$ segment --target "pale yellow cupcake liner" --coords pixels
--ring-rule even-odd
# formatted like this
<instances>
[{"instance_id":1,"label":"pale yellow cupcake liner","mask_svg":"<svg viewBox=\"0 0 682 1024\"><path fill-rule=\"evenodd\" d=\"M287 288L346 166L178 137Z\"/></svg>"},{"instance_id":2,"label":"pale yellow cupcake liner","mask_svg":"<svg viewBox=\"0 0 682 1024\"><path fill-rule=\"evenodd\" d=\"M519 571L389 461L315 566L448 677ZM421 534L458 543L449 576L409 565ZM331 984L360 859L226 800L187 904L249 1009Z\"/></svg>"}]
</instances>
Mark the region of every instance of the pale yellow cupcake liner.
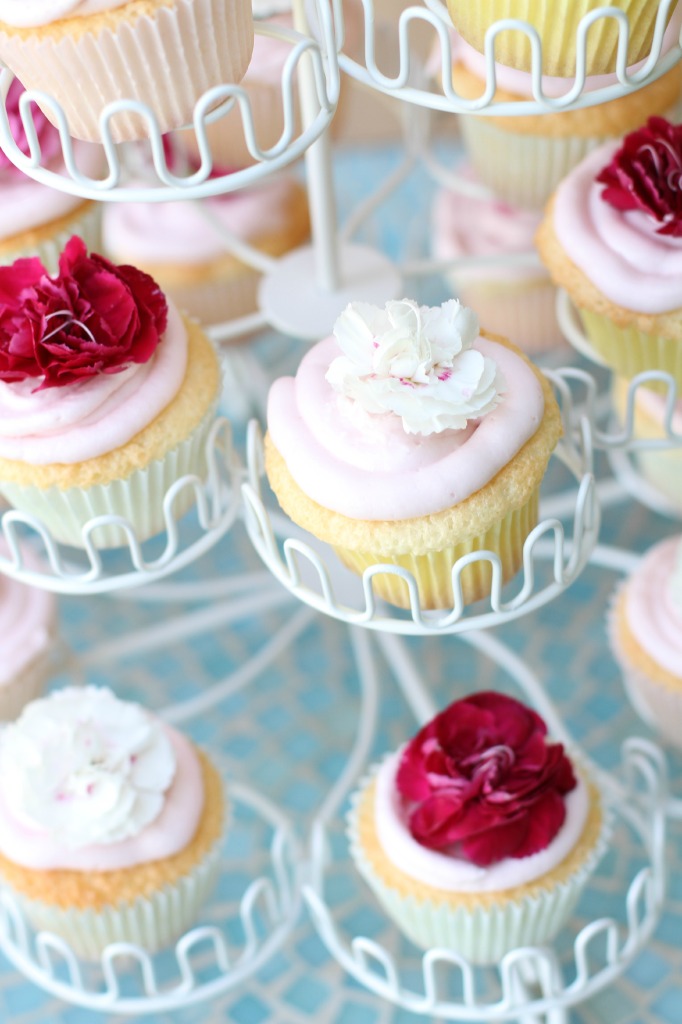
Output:
<instances>
[{"instance_id":1,"label":"pale yellow cupcake liner","mask_svg":"<svg viewBox=\"0 0 682 1024\"><path fill-rule=\"evenodd\" d=\"M72 136L92 142L101 141L99 118L104 105L124 98L145 103L155 112L162 133L191 121L195 102L210 88L227 83L238 83L246 72L253 48L253 21L251 0L174 0L172 4L159 6L152 17L143 14L131 22L121 17L115 31L107 28L72 36L66 33L54 40L47 31L41 37L26 33L0 33L0 55L26 88L43 90L62 107ZM109 122L113 142L131 141L149 136L148 119L130 112L116 114ZM50 104L46 104L44 112L53 123L56 118Z\"/></svg>"},{"instance_id":2,"label":"pale yellow cupcake liner","mask_svg":"<svg viewBox=\"0 0 682 1024\"><path fill-rule=\"evenodd\" d=\"M556 316L556 287L545 277L509 279L501 280L494 277L495 270L491 270L487 281L470 279L467 271L456 271L449 277L453 291L464 305L476 310L481 326L492 333L503 334L523 351L531 355L568 347L559 328Z\"/></svg>"},{"instance_id":3,"label":"pale yellow cupcake liner","mask_svg":"<svg viewBox=\"0 0 682 1024\"><path fill-rule=\"evenodd\" d=\"M81 236L89 252L99 252L101 248L101 212L99 203L87 204L87 209L83 212L81 203L74 213L72 219L50 238L45 239L37 245L21 245L19 236L15 247L5 249L0 257L0 265L11 265L17 258L38 257L50 274L56 274L58 270L59 257L69 239L74 235Z\"/></svg>"},{"instance_id":4,"label":"pale yellow cupcake liner","mask_svg":"<svg viewBox=\"0 0 682 1024\"><path fill-rule=\"evenodd\" d=\"M549 942L570 920L582 892L607 848L613 822L606 808L602 805L602 823L597 841L574 872L561 882L555 882L544 890L512 902L501 894L499 903L485 907L457 906L404 894L383 880L365 853L359 833L358 810L365 788L373 779L378 766L374 766L370 778L361 783L360 790L354 795L347 819L347 828L351 855L359 872L377 897L386 912L409 939L422 949L440 948L455 951L474 964L494 964L512 950L526 946L542 946Z\"/></svg>"},{"instance_id":5,"label":"pale yellow cupcake liner","mask_svg":"<svg viewBox=\"0 0 682 1024\"><path fill-rule=\"evenodd\" d=\"M633 664L627 656L618 638L617 617L616 608L626 582L617 588L612 597L607 612L607 632L611 649L621 671L626 692L634 709L651 728L658 732L672 745L682 750L682 678L677 688L655 679Z\"/></svg>"},{"instance_id":6,"label":"pale yellow cupcake liner","mask_svg":"<svg viewBox=\"0 0 682 1024\"><path fill-rule=\"evenodd\" d=\"M84 544L82 530L86 523L95 516L110 515L123 516L131 522L138 540L143 541L165 530L166 526L163 509L164 497L171 486L182 477L193 474L203 479L207 473L206 442L214 419L217 403L213 403L191 435L162 457L133 472L128 478L86 488L75 487L62 490L54 486L46 489L7 482L0 483L0 491L14 508L37 517L47 527L58 542L82 548ZM127 545L127 535L121 527L103 526L93 530L91 537L96 547L105 548ZM171 509L176 520L195 504L195 488L187 484L178 494Z\"/></svg>"},{"instance_id":7,"label":"pale yellow cupcake liner","mask_svg":"<svg viewBox=\"0 0 682 1024\"><path fill-rule=\"evenodd\" d=\"M163 274L156 271L155 276L162 289L172 300L178 308L205 326L235 319L256 312L258 308L258 288L262 276L260 272L244 264L228 277L206 278L200 281L187 281L181 284L165 282Z\"/></svg>"},{"instance_id":8,"label":"pale yellow cupcake liner","mask_svg":"<svg viewBox=\"0 0 682 1024\"><path fill-rule=\"evenodd\" d=\"M538 30L542 45L542 72L546 75L569 77L575 75L577 31L581 18L602 4L595 4L595 0L551 0L448 0L448 9L454 25L463 38L483 53L486 30L495 22L507 18L515 18L528 23ZM650 50L659 4L654 0L615 0L613 5L625 11L629 24L628 67L645 57ZM618 23L610 18L600 18L589 29L586 48L586 75L614 72L618 43ZM497 62L526 71L531 71L531 49L527 35L519 30L498 33L495 42L495 58Z\"/></svg>"},{"instance_id":9,"label":"pale yellow cupcake liner","mask_svg":"<svg viewBox=\"0 0 682 1024\"><path fill-rule=\"evenodd\" d=\"M607 316L579 307L579 311L587 335L592 346L605 363L616 372L628 378L649 370L659 370L670 374L677 383L678 393L682 395L682 341L643 332L635 327L620 327ZM657 390L667 391L667 386L650 383L646 385Z\"/></svg>"},{"instance_id":10,"label":"pale yellow cupcake liner","mask_svg":"<svg viewBox=\"0 0 682 1024\"><path fill-rule=\"evenodd\" d=\"M460 119L461 132L469 158L480 180L495 192L497 197L515 206L541 210L561 180L591 151L606 142L611 136L604 135L587 138L574 136L552 137L504 130L486 121L483 117L467 116Z\"/></svg>"},{"instance_id":11,"label":"pale yellow cupcake liner","mask_svg":"<svg viewBox=\"0 0 682 1024\"><path fill-rule=\"evenodd\" d=\"M366 568L379 564L388 564L402 567L412 573L417 585L421 608L426 609L445 609L453 607L452 568L457 560L472 552L486 550L497 553L502 564L503 580L508 582L523 564L523 543L538 521L539 483L525 504L518 509L511 510L500 520L483 533L443 549L419 555L409 553L397 554L391 558L357 550L335 547L336 553L350 569L361 575ZM487 560L480 560L466 567L460 574L464 604L470 604L490 595L492 575L491 563ZM373 578L374 594L399 607L410 608L407 583L394 573L378 573Z\"/></svg>"},{"instance_id":12,"label":"pale yellow cupcake liner","mask_svg":"<svg viewBox=\"0 0 682 1024\"><path fill-rule=\"evenodd\" d=\"M151 953L167 947L199 922L201 911L216 885L221 866L221 840L218 840L198 865L188 874L158 891L129 903L93 910L63 909L40 901L27 899L15 891L11 893L35 931L49 931L64 939L78 956L88 960L98 959L106 946L118 942L135 943Z\"/></svg>"}]
</instances>

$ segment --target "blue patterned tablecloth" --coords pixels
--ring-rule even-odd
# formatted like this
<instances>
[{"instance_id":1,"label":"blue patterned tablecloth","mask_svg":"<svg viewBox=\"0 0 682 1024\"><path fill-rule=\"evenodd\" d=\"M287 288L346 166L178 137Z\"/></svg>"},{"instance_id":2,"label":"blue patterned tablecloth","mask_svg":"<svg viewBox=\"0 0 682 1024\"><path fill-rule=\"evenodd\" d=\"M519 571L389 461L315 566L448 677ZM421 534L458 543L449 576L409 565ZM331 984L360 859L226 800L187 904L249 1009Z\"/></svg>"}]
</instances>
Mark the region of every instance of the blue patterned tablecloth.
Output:
<instances>
[{"instance_id":1,"label":"blue patterned tablecloth","mask_svg":"<svg viewBox=\"0 0 682 1024\"><path fill-rule=\"evenodd\" d=\"M296 642L251 685L187 728L195 740L221 753L229 775L257 787L284 809L302 837L329 787L338 776L357 730L358 688L346 627L318 616ZM621 740L633 734L650 735L630 707L605 640L604 613L618 575L589 566L578 582L551 605L500 630L499 635L537 671L575 738L607 769L618 763ZM348 978L331 959L304 914L289 943L248 985L211 1003L153 1017L157 1024L191 1022L250 1024L416 1024L418 1017L387 1005ZM297 611L293 602L279 609L144 655L132 655L92 670L87 678L157 708L199 693L243 663ZM669 851L670 884L665 913L652 943L617 983L572 1013L574 1024L680 1024L682 1017L682 847L679 825L673 825ZM64 639L77 652L93 651L102 643L198 607L143 604L125 597L61 598L61 620ZM440 705L472 689L497 685L515 694L515 685L493 665L456 637L407 641ZM370 227L368 238L393 254L416 256L425 250L431 187L424 173L414 174ZM93 1012L63 1005L0 964L0 1020L20 1024L78 1024L95 1019ZM628 500L604 509L603 542L640 552L678 527ZM368 892L356 884L350 871L341 871L330 889L335 911L345 927L390 942L392 931ZM342 211L384 178L399 157L396 149L340 153L336 165ZM636 851L621 843L608 856L578 913L580 921L622 908L624 877L636 859ZM214 550L181 577L209 580L260 566L240 525ZM374 754L396 747L414 729L414 719L381 661L381 706ZM237 821L232 846L236 869L224 878L213 913L239 889L258 856L258 832ZM295 343L266 338L256 344L269 360L276 344L294 366L302 349ZM446 295L441 282L419 286L419 297L436 301ZM673 786L682 794L682 760L671 756Z\"/></svg>"}]
</instances>

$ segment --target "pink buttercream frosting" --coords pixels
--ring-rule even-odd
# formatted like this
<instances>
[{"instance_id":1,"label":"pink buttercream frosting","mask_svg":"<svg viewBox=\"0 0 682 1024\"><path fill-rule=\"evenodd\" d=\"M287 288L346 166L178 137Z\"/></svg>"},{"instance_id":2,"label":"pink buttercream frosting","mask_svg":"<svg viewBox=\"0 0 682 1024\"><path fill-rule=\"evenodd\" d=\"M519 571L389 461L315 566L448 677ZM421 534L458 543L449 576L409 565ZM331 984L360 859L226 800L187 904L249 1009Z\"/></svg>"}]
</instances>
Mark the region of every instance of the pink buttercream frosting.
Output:
<instances>
[{"instance_id":1,"label":"pink buttercream frosting","mask_svg":"<svg viewBox=\"0 0 682 1024\"><path fill-rule=\"evenodd\" d=\"M29 869L44 870L114 871L170 857L187 847L195 835L203 811L204 793L200 762L190 742L174 729L164 724L163 730L171 746L175 760L175 774L164 795L162 809L156 818L135 835L117 842L74 847L60 843L45 829L38 829L18 820L11 812L0 786L0 850L8 859Z\"/></svg>"},{"instance_id":2,"label":"pink buttercream frosting","mask_svg":"<svg viewBox=\"0 0 682 1024\"><path fill-rule=\"evenodd\" d=\"M442 851L430 849L412 837L408 823L408 810L397 788L396 777L401 755L400 751L384 759L377 773L374 803L374 817L376 832L385 855L401 872L422 883L449 892L485 893L502 891L531 882L556 868L577 844L583 832L589 811L588 789L579 777L575 788L564 796L566 815L563 825L549 845L539 852L523 858L507 857L483 868L465 859Z\"/></svg>"},{"instance_id":3,"label":"pink buttercream frosting","mask_svg":"<svg viewBox=\"0 0 682 1024\"><path fill-rule=\"evenodd\" d=\"M293 48L292 44L284 40L256 33L251 61L241 84L246 85L252 82L274 85L281 87L283 68L288 56L292 53ZM290 13L279 13L273 17L268 17L269 22L289 29L293 29L293 17Z\"/></svg>"},{"instance_id":4,"label":"pink buttercream frosting","mask_svg":"<svg viewBox=\"0 0 682 1024\"><path fill-rule=\"evenodd\" d=\"M303 358L295 378L282 377L271 386L268 404L268 430L296 483L314 502L351 518L395 521L438 512L458 503L479 490L505 466L536 431L544 413L544 400L541 388L532 370L508 348L479 337L473 347L496 363L505 382L505 391L499 404L478 421L469 422L465 428L424 435L405 433L399 415L367 413L358 403L334 391L325 378L331 362L342 353L334 337L316 344Z\"/></svg>"},{"instance_id":5,"label":"pink buttercream frosting","mask_svg":"<svg viewBox=\"0 0 682 1024\"><path fill-rule=\"evenodd\" d=\"M124 445L152 421L173 399L181 387L187 364L187 333L180 314L169 304L167 330L150 359L144 363L133 363L120 372L104 373L76 381L63 387L36 391L36 380L29 377L22 381L11 383L0 381L0 457L37 465L56 463L71 464L99 456Z\"/></svg>"},{"instance_id":6,"label":"pink buttercream frosting","mask_svg":"<svg viewBox=\"0 0 682 1024\"><path fill-rule=\"evenodd\" d=\"M555 194L553 223L556 235L567 255L608 299L624 308L647 314L667 313L682 307L682 239L656 233L659 223L640 210L621 211L602 199L604 185L597 182L596 177L611 161L622 142L618 139L590 153L560 184Z\"/></svg>"},{"instance_id":7,"label":"pink buttercream frosting","mask_svg":"<svg viewBox=\"0 0 682 1024\"><path fill-rule=\"evenodd\" d=\"M41 588L31 586L0 573L0 686L13 682L30 663L45 652L51 643L56 611L56 602L53 594ZM38 567L38 561L26 550L22 552L28 567ZM8 556L8 547L4 540L0 539L0 554Z\"/></svg>"},{"instance_id":8,"label":"pink buttercream frosting","mask_svg":"<svg viewBox=\"0 0 682 1024\"><path fill-rule=\"evenodd\" d=\"M120 7L129 2L129 0L0 0L0 21L15 27L35 27L49 24L62 19L76 17L85 17Z\"/></svg>"},{"instance_id":9,"label":"pink buttercream frosting","mask_svg":"<svg viewBox=\"0 0 682 1024\"><path fill-rule=\"evenodd\" d=\"M657 544L647 552L625 585L625 616L627 625L641 648L668 672L682 679L682 537L677 535Z\"/></svg>"},{"instance_id":10,"label":"pink buttercream frosting","mask_svg":"<svg viewBox=\"0 0 682 1024\"><path fill-rule=\"evenodd\" d=\"M243 241L250 241L285 228L288 222L288 210L296 183L290 176L279 176L267 180L263 185L219 197L187 202L107 204L103 218L103 241L105 251L116 260L138 261L142 264L204 263L225 256L225 245L214 225L227 230Z\"/></svg>"}]
</instances>

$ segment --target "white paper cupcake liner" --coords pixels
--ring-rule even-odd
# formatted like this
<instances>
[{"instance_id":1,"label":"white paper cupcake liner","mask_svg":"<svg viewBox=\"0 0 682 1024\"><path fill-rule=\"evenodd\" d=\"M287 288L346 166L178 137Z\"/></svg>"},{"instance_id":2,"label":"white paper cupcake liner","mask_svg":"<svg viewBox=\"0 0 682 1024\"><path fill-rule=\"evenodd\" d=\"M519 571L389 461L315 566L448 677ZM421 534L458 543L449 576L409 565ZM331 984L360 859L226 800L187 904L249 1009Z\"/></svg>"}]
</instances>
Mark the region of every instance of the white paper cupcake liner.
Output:
<instances>
[{"instance_id":1,"label":"white paper cupcake liner","mask_svg":"<svg viewBox=\"0 0 682 1024\"><path fill-rule=\"evenodd\" d=\"M679 688L674 688L652 678L630 662L619 640L616 608L625 584L621 584L613 595L607 611L607 632L612 651L621 671L626 692L634 709L646 724L659 733L672 745L682 750L682 679Z\"/></svg>"},{"instance_id":2,"label":"white paper cupcake liner","mask_svg":"<svg viewBox=\"0 0 682 1024\"><path fill-rule=\"evenodd\" d=\"M51 275L58 271L59 257L69 239L74 235L81 236L89 252L99 252L101 235L100 227L101 215L100 205L95 202L84 205L79 203L70 220L57 232L51 238L47 238L37 245L29 246L20 244L20 236L17 236L17 246L4 250L0 258L0 264L9 265L18 259L37 256Z\"/></svg>"},{"instance_id":3,"label":"white paper cupcake liner","mask_svg":"<svg viewBox=\"0 0 682 1024\"><path fill-rule=\"evenodd\" d=\"M466 271L457 271L449 276L451 287L462 303L476 311L482 327L489 331L506 337L526 353L535 354L561 348L568 348L559 327L556 317L556 290L547 277L496 280L492 272L486 281L470 278Z\"/></svg>"},{"instance_id":4,"label":"white paper cupcake liner","mask_svg":"<svg viewBox=\"0 0 682 1024\"><path fill-rule=\"evenodd\" d=\"M145 103L155 113L162 133L178 127L191 120L195 102L209 89L220 84L239 82L247 69L253 47L253 22L251 0L176 0L171 4L157 7L153 17L143 15L130 22L121 17L115 30L103 29L74 36L64 34L56 41L46 32L42 38L28 34L0 34L0 55L27 89L42 89L62 107L72 136L89 141L101 141L99 118L105 105L124 98ZM113 142L129 141L150 135L146 117L123 111L109 121ZM44 112L54 122L54 111L47 105ZM91 16L97 29L98 16Z\"/></svg>"},{"instance_id":5,"label":"white paper cupcake liner","mask_svg":"<svg viewBox=\"0 0 682 1024\"><path fill-rule=\"evenodd\" d=\"M358 806L366 786L371 783L378 766L374 766L353 798L347 821L351 854L360 873L373 891L388 914L408 937L422 949L441 947L455 951L474 964L494 964L511 950L524 946L541 946L551 940L567 923L586 884L607 847L611 828L611 814L602 803L602 824L597 842L574 873L561 883L556 883L540 894L486 908L455 907L404 895L383 881L365 855L360 839L358 825Z\"/></svg>"},{"instance_id":6,"label":"white paper cupcake liner","mask_svg":"<svg viewBox=\"0 0 682 1024\"><path fill-rule=\"evenodd\" d=\"M190 436L162 457L135 471L127 478L83 489L75 487L63 490L53 487L47 489L4 482L0 484L0 491L16 509L35 516L44 523L58 542L82 548L84 544L82 532L84 526L93 517L116 514L129 520L139 541L143 541L163 531L166 526L163 507L165 494L175 482L186 475L195 475L202 479L206 476L206 441L215 416L216 403L214 403ZM91 537L96 547L103 548L123 546L128 544L126 532L118 526L103 526L93 530ZM181 489L172 506L173 517L177 520L195 504L195 488L189 484Z\"/></svg>"}]
</instances>

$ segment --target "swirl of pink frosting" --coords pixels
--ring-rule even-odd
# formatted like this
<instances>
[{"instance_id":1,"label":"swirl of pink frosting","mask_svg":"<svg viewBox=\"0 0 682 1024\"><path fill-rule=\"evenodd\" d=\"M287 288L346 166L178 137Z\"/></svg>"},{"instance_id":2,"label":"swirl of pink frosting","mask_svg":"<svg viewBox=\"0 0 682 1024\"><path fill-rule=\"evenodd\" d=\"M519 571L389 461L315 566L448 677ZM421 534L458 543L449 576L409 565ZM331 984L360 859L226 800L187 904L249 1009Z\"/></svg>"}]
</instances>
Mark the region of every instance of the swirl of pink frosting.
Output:
<instances>
[{"instance_id":1,"label":"swirl of pink frosting","mask_svg":"<svg viewBox=\"0 0 682 1024\"><path fill-rule=\"evenodd\" d=\"M103 217L103 242L105 251L116 260L138 261L143 264L201 263L225 257L225 245L214 226L228 230L241 240L248 241L284 229L287 223L287 212L295 182L291 177L280 176L268 180L261 186L220 197L204 199L197 202L135 203L107 204Z\"/></svg>"},{"instance_id":2,"label":"swirl of pink frosting","mask_svg":"<svg viewBox=\"0 0 682 1024\"><path fill-rule=\"evenodd\" d=\"M517 96L533 99L532 74L495 62L496 87ZM454 31L451 36L453 62L460 62L475 76L485 82L487 78L486 56L469 44ZM568 78L542 75L541 80L542 91L545 96L554 98L566 95L573 88L575 77ZM661 57L669 52L678 42L682 25L682 7L678 6L672 15L663 38L661 49ZM610 73L593 76L586 76L581 92L590 92L616 85L619 81L616 73ZM633 74L644 65L646 58L628 68L628 73Z\"/></svg>"},{"instance_id":3,"label":"swirl of pink frosting","mask_svg":"<svg viewBox=\"0 0 682 1024\"><path fill-rule=\"evenodd\" d=\"M68 194L35 181L16 169L0 169L0 239L5 240L63 217L75 210L84 202L80 196ZM102 151L100 146L73 140L75 162L80 172L90 177L96 177L102 167ZM46 166L59 175L67 173L63 160L58 156Z\"/></svg>"},{"instance_id":4,"label":"swirl of pink frosting","mask_svg":"<svg viewBox=\"0 0 682 1024\"><path fill-rule=\"evenodd\" d=\"M496 408L462 430L447 430L427 436L405 433L398 415L366 413L358 403L334 392L324 377L332 361L342 352L333 337L316 344L303 358L295 378L281 377L271 386L268 403L268 428L273 442L299 487L318 504L351 518L395 521L439 512L458 503L479 490L503 468L537 430L545 410L541 386L529 366L506 347L479 337L473 347L496 362L506 383L506 391Z\"/></svg>"},{"instance_id":5,"label":"swirl of pink frosting","mask_svg":"<svg viewBox=\"0 0 682 1024\"><path fill-rule=\"evenodd\" d=\"M36 658L44 653L51 643L56 611L56 602L53 594L39 587L34 587L0 574L0 687L11 682ZM28 566L37 568L39 564L28 549L21 552ZM7 557L10 551L5 541L0 538L0 554Z\"/></svg>"},{"instance_id":6,"label":"swirl of pink frosting","mask_svg":"<svg viewBox=\"0 0 682 1024\"><path fill-rule=\"evenodd\" d=\"M637 210L621 211L602 199L604 185L597 182L596 177L611 161L621 142L617 139L590 153L560 184L555 194L553 222L556 235L566 254L609 300L624 308L646 314L658 314L682 308L682 239L657 233L658 223L644 212Z\"/></svg>"},{"instance_id":7,"label":"swirl of pink frosting","mask_svg":"<svg viewBox=\"0 0 682 1024\"><path fill-rule=\"evenodd\" d=\"M11 812L0 787L0 851L10 860L27 868L41 870L114 871L172 856L186 847L194 837L203 811L204 792L200 761L190 742L170 726L163 725L163 729L172 747L175 759L175 775L164 796L163 807L156 818L135 835L114 843L70 847L61 845L47 833L18 820Z\"/></svg>"},{"instance_id":8,"label":"swirl of pink frosting","mask_svg":"<svg viewBox=\"0 0 682 1024\"><path fill-rule=\"evenodd\" d=\"M682 537L676 535L657 544L647 552L625 584L625 614L627 625L640 647L668 672L682 679Z\"/></svg>"},{"instance_id":9,"label":"swirl of pink frosting","mask_svg":"<svg viewBox=\"0 0 682 1024\"><path fill-rule=\"evenodd\" d=\"M576 787L564 797L566 812L565 822L555 837L545 849L524 858L505 858L485 868L446 852L429 849L415 840L409 832L407 811L396 786L396 776L401 754L399 750L384 760L377 771L374 804L374 822L379 842L386 856L401 872L422 883L449 892L485 893L502 891L531 882L556 868L577 844L584 829L590 808L587 788L578 775Z\"/></svg>"},{"instance_id":10,"label":"swirl of pink frosting","mask_svg":"<svg viewBox=\"0 0 682 1024\"><path fill-rule=\"evenodd\" d=\"M534 250L534 237L541 218L540 212L514 207L498 199L471 196L448 189L440 189L436 196L431 217L433 251L436 258L446 260L469 256L497 256L506 257L490 266L456 268L456 275L467 280L509 280L549 278L543 267L516 263L508 257L518 253L528 253ZM457 171L467 180L475 181L475 176L469 166Z\"/></svg>"},{"instance_id":11,"label":"swirl of pink frosting","mask_svg":"<svg viewBox=\"0 0 682 1024\"><path fill-rule=\"evenodd\" d=\"M43 26L65 18L89 16L120 7L130 0L0 0L0 21L12 26L21 28Z\"/></svg>"},{"instance_id":12,"label":"swirl of pink frosting","mask_svg":"<svg viewBox=\"0 0 682 1024\"><path fill-rule=\"evenodd\" d=\"M169 302L167 330L151 358L145 363L132 364L120 372L99 374L62 387L35 391L36 380L32 378L10 383L0 381L0 457L36 465L55 463L71 464L99 456L124 445L152 421L173 399L181 387L187 364L187 334L183 321L176 309Z\"/></svg>"}]
</instances>

